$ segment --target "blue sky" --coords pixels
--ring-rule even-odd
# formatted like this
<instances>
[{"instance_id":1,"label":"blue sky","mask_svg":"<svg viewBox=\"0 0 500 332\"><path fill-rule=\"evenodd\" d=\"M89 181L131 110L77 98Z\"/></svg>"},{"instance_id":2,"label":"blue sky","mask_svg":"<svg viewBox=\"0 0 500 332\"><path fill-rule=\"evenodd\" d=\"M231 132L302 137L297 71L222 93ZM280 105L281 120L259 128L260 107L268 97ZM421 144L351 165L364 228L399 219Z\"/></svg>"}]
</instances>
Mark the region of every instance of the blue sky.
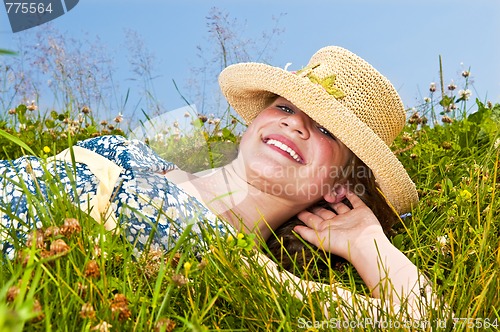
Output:
<instances>
[{"instance_id":1,"label":"blue sky","mask_svg":"<svg viewBox=\"0 0 500 332\"><path fill-rule=\"evenodd\" d=\"M228 0L220 1L185 0L181 1L140 0L81 0L74 9L51 22L55 28L74 38L98 36L114 59L117 70L115 77L124 91L132 83L126 80L129 74L124 43L126 28L135 31L143 38L146 47L155 56L157 63L154 83L157 96L168 110L185 105L172 84L173 79L185 90L187 81L192 75L190 69L199 63L196 47L207 43L206 17L214 5L239 21L238 33L247 38L260 38L262 31L270 31L276 23L271 18L281 16L278 27L285 30L273 40L278 42L269 63L282 67L290 61L294 70L304 65L315 51L326 45L338 45L349 49L364 58L391 80L400 93L406 106L414 106L427 94L430 81L438 81L438 55L442 56L446 85L453 79L459 84L461 71L470 67L474 84L473 97L500 102L500 2L491 0L453 0L420 1L394 0L370 1L366 0L340 1L253 0L249 1ZM29 32L12 33L3 7L0 11L0 48L15 48L14 38ZM44 33L43 25L27 31Z\"/></svg>"}]
</instances>

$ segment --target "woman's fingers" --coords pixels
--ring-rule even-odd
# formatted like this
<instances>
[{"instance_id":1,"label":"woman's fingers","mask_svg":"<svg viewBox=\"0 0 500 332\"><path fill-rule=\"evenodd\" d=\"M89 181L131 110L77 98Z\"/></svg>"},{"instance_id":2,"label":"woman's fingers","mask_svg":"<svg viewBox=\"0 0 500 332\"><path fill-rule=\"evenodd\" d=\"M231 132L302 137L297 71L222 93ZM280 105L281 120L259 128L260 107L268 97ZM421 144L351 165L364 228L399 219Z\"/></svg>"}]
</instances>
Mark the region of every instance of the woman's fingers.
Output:
<instances>
[{"instance_id":1,"label":"woman's fingers","mask_svg":"<svg viewBox=\"0 0 500 332\"><path fill-rule=\"evenodd\" d=\"M324 220L325 219L321 217L314 213L310 212L306 210L307 211L303 211L296 215L302 221L309 227L317 230L320 225Z\"/></svg>"},{"instance_id":2,"label":"woman's fingers","mask_svg":"<svg viewBox=\"0 0 500 332\"><path fill-rule=\"evenodd\" d=\"M352 192L348 191L346 194L346 199L348 199L354 209L361 207L366 206L366 205L357 195ZM352 210L348 206L341 202L337 203L334 203L330 206L339 214L343 214L348 212Z\"/></svg>"},{"instance_id":3,"label":"woman's fingers","mask_svg":"<svg viewBox=\"0 0 500 332\"><path fill-rule=\"evenodd\" d=\"M335 203L331 205L335 212L324 208L315 208L308 211L302 211L297 215L299 219L305 223L305 226L297 226L293 229L305 240L332 253L348 259L354 243L363 243L357 240L367 238L367 234L370 236L378 236L382 229L377 219L373 213L358 196L351 192L347 192L346 197L352 205L352 209L344 203Z\"/></svg>"},{"instance_id":4,"label":"woman's fingers","mask_svg":"<svg viewBox=\"0 0 500 332\"><path fill-rule=\"evenodd\" d=\"M300 235L304 240L318 247L318 248L322 248L323 246L324 238L320 238L320 234L319 234L318 230L315 229L311 227L305 226L294 226L294 231ZM324 249L328 250L328 247Z\"/></svg>"},{"instance_id":5,"label":"woman's fingers","mask_svg":"<svg viewBox=\"0 0 500 332\"><path fill-rule=\"evenodd\" d=\"M365 206L367 205L357 196L357 195L350 191L348 191L346 195L346 197L354 208Z\"/></svg>"},{"instance_id":6,"label":"woman's fingers","mask_svg":"<svg viewBox=\"0 0 500 332\"><path fill-rule=\"evenodd\" d=\"M351 210L348 206L343 203L339 202L340 203L334 203L330 206L339 214L343 214L348 212Z\"/></svg>"},{"instance_id":7,"label":"woman's fingers","mask_svg":"<svg viewBox=\"0 0 500 332\"><path fill-rule=\"evenodd\" d=\"M330 210L321 207L317 207L310 210L310 212L311 212L324 219L324 220L329 219L333 219L336 215L336 213Z\"/></svg>"}]
</instances>

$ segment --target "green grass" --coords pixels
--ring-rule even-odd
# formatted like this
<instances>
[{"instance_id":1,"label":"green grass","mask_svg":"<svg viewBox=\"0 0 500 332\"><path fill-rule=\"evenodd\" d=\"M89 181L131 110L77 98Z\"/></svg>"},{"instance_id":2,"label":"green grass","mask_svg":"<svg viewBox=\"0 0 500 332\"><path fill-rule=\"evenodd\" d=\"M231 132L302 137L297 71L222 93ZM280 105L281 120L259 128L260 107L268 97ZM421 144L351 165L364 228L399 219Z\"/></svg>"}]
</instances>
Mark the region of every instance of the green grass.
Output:
<instances>
[{"instance_id":1,"label":"green grass","mask_svg":"<svg viewBox=\"0 0 500 332\"><path fill-rule=\"evenodd\" d=\"M353 314L341 319L334 300L330 310L330 319L323 317L321 303L332 295L327 292L317 292L305 296L303 301L296 299L258 264L255 248L251 249L252 237L227 238L208 233L202 241L187 234L170 253L147 249L141 256L134 256L134 247L121 237L107 232L90 217L71 204L65 194L58 190L57 181L52 181L55 197L48 202L35 195L28 196L43 225L34 241L16 243L17 257L11 260L2 255L0 273L0 331L75 331L106 330L106 323L111 331L147 331L270 330L275 331L320 330L339 321L370 330L381 330L385 325L372 325L355 316L368 317L366 313ZM499 274L500 270L499 231L500 194L499 153L500 105L484 105L478 101L472 115L454 116L453 121L429 126L421 121L422 116L413 116L394 145L394 149L416 183L420 196L420 203L412 212L412 216L396 226L397 235L392 239L394 244L407 255L434 284L435 290L453 310L455 322L440 308L433 308L422 322L410 326L409 330L472 330L485 326L492 330L495 322L500 324ZM0 122L1 128L17 139L2 134L3 158L19 156L22 152L15 140L24 142L36 153L43 157L56 153L75 140L111 132L88 114L82 121L70 120L71 114L52 114L42 117L28 110L26 106L20 106ZM222 163L240 137L229 127L206 133L205 152L196 154L186 138L170 141L193 158L189 163L195 168ZM335 280L346 288L361 294L367 293L362 282L350 265L343 271L324 271L321 281ZM389 324L404 324L409 321L395 315L383 314ZM308 280L316 278L314 262L301 277ZM175 151L167 148L158 152L168 159L174 159ZM59 234L46 234L43 238L38 234L52 230L51 226L60 227ZM76 218L79 226L67 224ZM159 148L158 141L149 143Z\"/></svg>"}]
</instances>

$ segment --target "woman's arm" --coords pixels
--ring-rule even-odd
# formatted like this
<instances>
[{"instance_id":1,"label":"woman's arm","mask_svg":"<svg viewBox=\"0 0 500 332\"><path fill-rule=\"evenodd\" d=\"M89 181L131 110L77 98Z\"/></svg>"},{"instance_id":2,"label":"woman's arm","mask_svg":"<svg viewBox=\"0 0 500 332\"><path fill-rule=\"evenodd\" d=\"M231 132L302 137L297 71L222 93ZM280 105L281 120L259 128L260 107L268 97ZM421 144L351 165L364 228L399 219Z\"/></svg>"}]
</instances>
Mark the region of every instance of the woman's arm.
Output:
<instances>
[{"instance_id":1,"label":"woman's arm","mask_svg":"<svg viewBox=\"0 0 500 332\"><path fill-rule=\"evenodd\" d=\"M346 319L360 319L370 317L374 323L380 319L381 309L385 312L398 315L402 319L408 319L419 320L425 317L427 307L422 305L422 301L416 301L405 305L403 309L403 303L393 303L379 299L373 298L358 294L355 294L335 283L326 284L302 279L288 272L278 268L277 264L272 261L262 253L257 253L256 257L259 265L264 266L267 272L265 275L272 277L285 287L286 291L301 301L306 301L315 292L320 291L328 294L329 301L321 302L320 306L325 317L329 320L331 311L336 311L339 317L343 317Z\"/></svg>"},{"instance_id":2,"label":"woman's arm","mask_svg":"<svg viewBox=\"0 0 500 332\"><path fill-rule=\"evenodd\" d=\"M412 307L421 305L423 294L426 298L431 292L428 280L420 274L416 266L387 239L379 222L370 209L355 194L348 192L346 197L352 205L352 209L342 203L331 204L335 212L322 208L302 212L297 216L308 226L296 226L295 231L307 241L329 252L343 257L352 263L372 293L374 297L382 299L385 303L410 305L410 310L416 310Z\"/></svg>"}]
</instances>

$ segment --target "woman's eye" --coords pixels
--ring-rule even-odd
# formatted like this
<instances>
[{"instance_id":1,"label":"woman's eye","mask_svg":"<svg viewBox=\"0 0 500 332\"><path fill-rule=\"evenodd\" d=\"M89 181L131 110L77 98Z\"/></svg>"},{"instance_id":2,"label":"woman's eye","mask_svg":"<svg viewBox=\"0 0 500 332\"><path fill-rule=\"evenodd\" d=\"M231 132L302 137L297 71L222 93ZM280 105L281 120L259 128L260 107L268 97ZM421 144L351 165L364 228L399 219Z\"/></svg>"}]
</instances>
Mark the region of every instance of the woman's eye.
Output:
<instances>
[{"instance_id":1,"label":"woman's eye","mask_svg":"<svg viewBox=\"0 0 500 332\"><path fill-rule=\"evenodd\" d=\"M283 111L290 114L294 114L294 112L290 107L283 105L278 105L277 107Z\"/></svg>"},{"instance_id":2,"label":"woman's eye","mask_svg":"<svg viewBox=\"0 0 500 332\"><path fill-rule=\"evenodd\" d=\"M318 130L323 134L329 137L334 140L336 140L336 137L330 132L325 128L323 127L318 127Z\"/></svg>"}]
</instances>

